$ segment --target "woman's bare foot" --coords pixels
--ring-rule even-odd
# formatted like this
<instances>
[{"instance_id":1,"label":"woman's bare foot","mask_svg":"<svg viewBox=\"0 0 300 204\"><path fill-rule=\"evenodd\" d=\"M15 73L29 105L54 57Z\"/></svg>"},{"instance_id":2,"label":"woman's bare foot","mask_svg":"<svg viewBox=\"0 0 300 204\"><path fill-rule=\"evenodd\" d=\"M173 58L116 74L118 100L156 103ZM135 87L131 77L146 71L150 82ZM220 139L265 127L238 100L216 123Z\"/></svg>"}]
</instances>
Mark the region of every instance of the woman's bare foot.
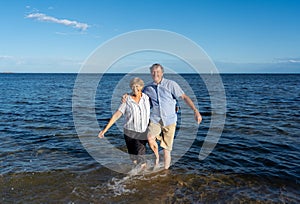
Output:
<instances>
[{"instance_id":1,"label":"woman's bare foot","mask_svg":"<svg viewBox=\"0 0 300 204\"><path fill-rule=\"evenodd\" d=\"M156 156L155 165L156 167L159 163L159 156Z\"/></svg>"},{"instance_id":2,"label":"woman's bare foot","mask_svg":"<svg viewBox=\"0 0 300 204\"><path fill-rule=\"evenodd\" d=\"M147 164L146 163L142 163L141 166L141 170L145 170L147 166Z\"/></svg>"}]
</instances>

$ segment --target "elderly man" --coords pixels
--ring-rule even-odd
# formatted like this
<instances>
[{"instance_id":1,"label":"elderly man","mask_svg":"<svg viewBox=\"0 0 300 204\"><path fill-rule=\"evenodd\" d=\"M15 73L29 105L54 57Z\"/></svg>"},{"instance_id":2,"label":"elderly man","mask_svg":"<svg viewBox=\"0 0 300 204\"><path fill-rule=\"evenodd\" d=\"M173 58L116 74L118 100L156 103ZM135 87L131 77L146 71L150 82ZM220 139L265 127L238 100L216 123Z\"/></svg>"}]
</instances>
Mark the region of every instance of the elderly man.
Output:
<instances>
[{"instance_id":1,"label":"elderly man","mask_svg":"<svg viewBox=\"0 0 300 204\"><path fill-rule=\"evenodd\" d=\"M184 100L187 105L194 111L194 115L195 119L199 125L202 120L201 115L190 98L187 96L176 82L163 77L164 72L164 68L159 64L153 64L150 68L151 75L153 80L153 82L149 84L144 88L143 92L149 96L152 107L150 114L150 123L148 127L148 140L150 148L152 149L156 157L156 166L159 162L158 145L156 139L160 141L160 145L163 149L164 153L164 168L167 169L170 167L171 159L171 154L176 127L177 117L176 110L175 112L176 99L180 98Z\"/></svg>"}]
</instances>

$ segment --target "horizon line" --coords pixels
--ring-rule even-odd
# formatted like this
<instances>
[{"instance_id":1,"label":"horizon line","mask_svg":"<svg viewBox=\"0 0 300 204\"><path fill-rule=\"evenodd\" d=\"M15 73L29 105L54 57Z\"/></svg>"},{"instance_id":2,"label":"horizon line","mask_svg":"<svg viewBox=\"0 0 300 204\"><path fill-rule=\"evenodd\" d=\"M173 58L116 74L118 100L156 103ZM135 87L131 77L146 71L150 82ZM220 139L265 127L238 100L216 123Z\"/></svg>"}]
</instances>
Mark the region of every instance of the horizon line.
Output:
<instances>
[{"instance_id":1,"label":"horizon line","mask_svg":"<svg viewBox=\"0 0 300 204\"><path fill-rule=\"evenodd\" d=\"M0 74L131 74L127 72L88 72L84 73L76 72L0 72ZM300 72L228 72L210 73L207 72L201 73L181 72L173 73L168 73L168 72L164 74L300 74ZM149 73L145 73L139 72L141 73L130 73L133 74L151 74Z\"/></svg>"}]
</instances>

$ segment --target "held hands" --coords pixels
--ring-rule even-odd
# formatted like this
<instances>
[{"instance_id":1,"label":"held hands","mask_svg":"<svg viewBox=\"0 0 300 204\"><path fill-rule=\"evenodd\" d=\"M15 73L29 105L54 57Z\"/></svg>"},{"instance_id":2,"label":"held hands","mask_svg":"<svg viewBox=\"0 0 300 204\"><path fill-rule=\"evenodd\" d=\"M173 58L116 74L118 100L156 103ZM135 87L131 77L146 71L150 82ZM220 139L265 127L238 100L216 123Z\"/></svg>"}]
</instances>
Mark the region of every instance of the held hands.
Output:
<instances>
[{"instance_id":1,"label":"held hands","mask_svg":"<svg viewBox=\"0 0 300 204\"><path fill-rule=\"evenodd\" d=\"M104 138L104 131L103 130L99 132L98 137L100 138Z\"/></svg>"}]
</instances>

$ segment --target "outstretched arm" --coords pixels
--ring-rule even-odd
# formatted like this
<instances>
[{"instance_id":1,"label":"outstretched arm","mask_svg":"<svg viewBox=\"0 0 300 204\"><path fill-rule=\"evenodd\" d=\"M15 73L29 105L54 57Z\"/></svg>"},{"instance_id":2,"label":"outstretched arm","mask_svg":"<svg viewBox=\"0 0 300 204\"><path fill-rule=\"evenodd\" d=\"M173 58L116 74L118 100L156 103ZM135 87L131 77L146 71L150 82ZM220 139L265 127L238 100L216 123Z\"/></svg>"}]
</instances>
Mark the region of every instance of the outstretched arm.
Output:
<instances>
[{"instance_id":1,"label":"outstretched arm","mask_svg":"<svg viewBox=\"0 0 300 204\"><path fill-rule=\"evenodd\" d=\"M190 98L190 97L185 94L184 93L181 97L185 102L194 112L194 116L197 123L200 124L202 120L202 116L201 115Z\"/></svg>"},{"instance_id":2,"label":"outstretched arm","mask_svg":"<svg viewBox=\"0 0 300 204\"><path fill-rule=\"evenodd\" d=\"M105 133L106 133L111 126L122 116L122 112L118 110L113 114L113 115L110 120L106 126L103 130L99 132L98 136L99 138L103 138Z\"/></svg>"}]
</instances>

